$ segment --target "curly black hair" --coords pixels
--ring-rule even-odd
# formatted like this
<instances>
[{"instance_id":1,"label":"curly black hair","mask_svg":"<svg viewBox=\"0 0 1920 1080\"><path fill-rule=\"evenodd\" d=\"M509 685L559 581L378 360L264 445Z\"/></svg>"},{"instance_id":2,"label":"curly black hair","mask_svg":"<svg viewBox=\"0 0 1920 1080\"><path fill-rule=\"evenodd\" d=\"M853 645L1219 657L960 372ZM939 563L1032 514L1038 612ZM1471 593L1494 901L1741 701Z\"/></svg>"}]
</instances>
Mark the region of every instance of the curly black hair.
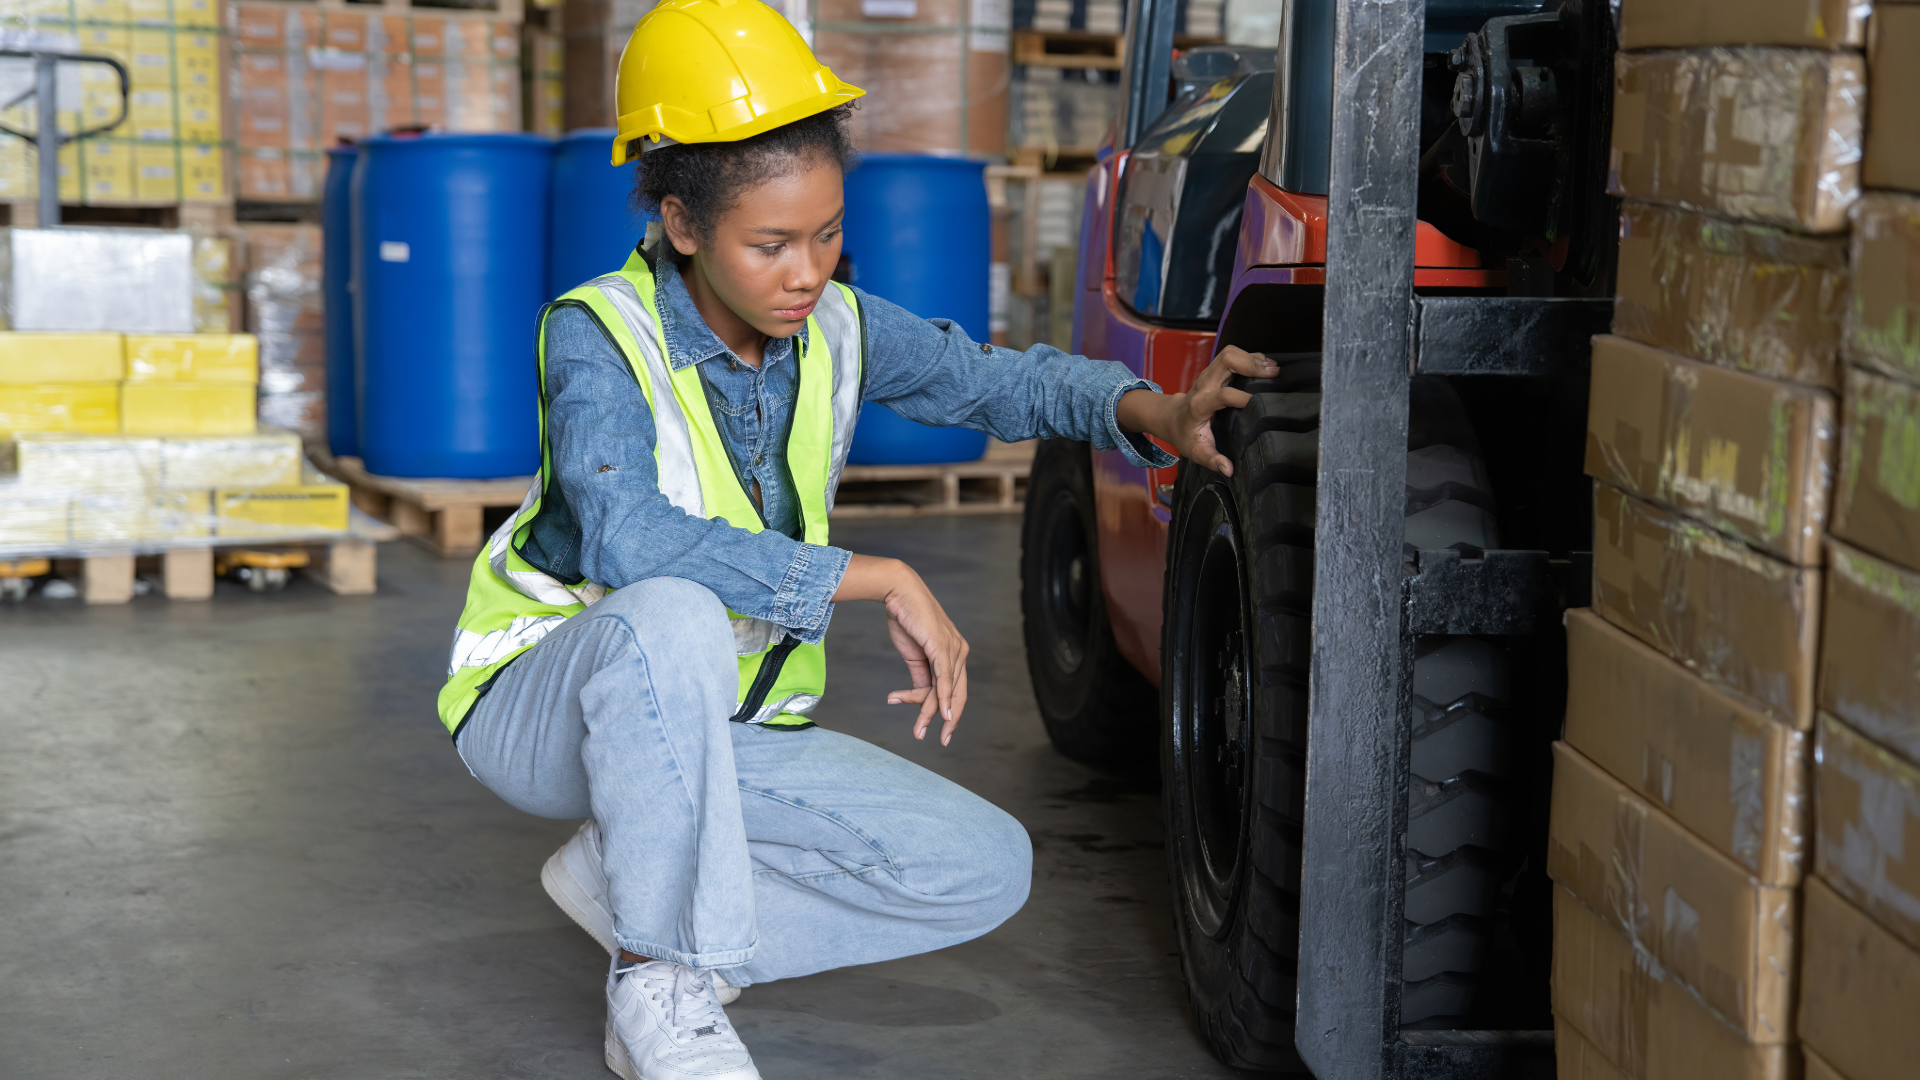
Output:
<instances>
[{"instance_id":1,"label":"curly black hair","mask_svg":"<svg viewBox=\"0 0 1920 1080\"><path fill-rule=\"evenodd\" d=\"M851 102L736 142L673 143L644 151L630 203L637 212L658 214L663 199L673 194L687 207L702 243L710 240L719 219L737 203L744 191L772 179L792 174L802 162L830 162L845 172L853 166L856 155L848 129L853 106Z\"/></svg>"}]
</instances>

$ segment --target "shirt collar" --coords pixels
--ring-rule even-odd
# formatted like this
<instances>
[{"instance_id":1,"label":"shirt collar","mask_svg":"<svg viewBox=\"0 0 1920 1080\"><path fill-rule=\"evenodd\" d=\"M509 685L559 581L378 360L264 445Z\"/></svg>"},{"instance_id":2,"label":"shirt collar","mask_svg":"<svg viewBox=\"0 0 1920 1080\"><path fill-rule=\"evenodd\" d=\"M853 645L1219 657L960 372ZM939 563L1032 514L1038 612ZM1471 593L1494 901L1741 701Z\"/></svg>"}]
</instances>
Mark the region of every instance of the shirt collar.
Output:
<instances>
[{"instance_id":1,"label":"shirt collar","mask_svg":"<svg viewBox=\"0 0 1920 1080\"><path fill-rule=\"evenodd\" d=\"M670 369L676 372L692 364L731 357L732 353L709 327L695 305L676 265L670 258L660 258L655 261L656 304L666 345ZM763 367L784 361L790 354L795 339L769 339L764 352Z\"/></svg>"}]
</instances>

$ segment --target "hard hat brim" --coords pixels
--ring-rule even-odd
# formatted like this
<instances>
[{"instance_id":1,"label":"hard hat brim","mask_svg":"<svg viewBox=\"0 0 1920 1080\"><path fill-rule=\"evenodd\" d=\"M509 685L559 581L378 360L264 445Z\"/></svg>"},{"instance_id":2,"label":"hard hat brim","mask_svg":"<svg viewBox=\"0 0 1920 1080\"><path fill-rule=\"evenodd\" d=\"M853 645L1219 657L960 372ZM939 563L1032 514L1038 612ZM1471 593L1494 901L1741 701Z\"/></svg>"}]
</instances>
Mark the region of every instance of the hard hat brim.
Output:
<instances>
[{"instance_id":1,"label":"hard hat brim","mask_svg":"<svg viewBox=\"0 0 1920 1080\"><path fill-rule=\"evenodd\" d=\"M694 114L657 105L618 117L618 133L612 148L612 165L620 166L637 159L630 149L636 139L649 138L657 141L663 138L680 143L703 143L740 141L831 109L864 96L867 91L840 81L823 67L820 72L835 85L833 89L718 129L709 113ZM743 98L737 105L749 108Z\"/></svg>"}]
</instances>

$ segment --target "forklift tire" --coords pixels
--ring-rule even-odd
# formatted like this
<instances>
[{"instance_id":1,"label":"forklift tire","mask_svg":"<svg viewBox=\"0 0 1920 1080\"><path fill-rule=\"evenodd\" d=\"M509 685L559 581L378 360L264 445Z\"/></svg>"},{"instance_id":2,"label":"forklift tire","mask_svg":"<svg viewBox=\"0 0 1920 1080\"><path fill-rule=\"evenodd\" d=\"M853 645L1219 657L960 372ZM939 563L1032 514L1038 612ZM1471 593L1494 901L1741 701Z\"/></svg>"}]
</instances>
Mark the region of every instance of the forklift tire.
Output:
<instances>
[{"instance_id":1,"label":"forklift tire","mask_svg":"<svg viewBox=\"0 0 1920 1080\"><path fill-rule=\"evenodd\" d=\"M1124 769L1150 769L1157 753L1158 695L1149 682L1120 654L1107 614L1100 576L1090 448L1085 442L1054 439L1041 441L1032 464L1022 526L1021 603L1029 672L1048 737L1061 753L1078 761Z\"/></svg>"},{"instance_id":2,"label":"forklift tire","mask_svg":"<svg viewBox=\"0 0 1920 1080\"><path fill-rule=\"evenodd\" d=\"M1320 394L1318 354L1291 354L1274 379L1236 381L1254 396L1245 408L1215 419L1217 445L1236 463L1233 478L1184 462L1176 485L1164 600L1162 772L1175 927L1193 1009L1217 1056L1229 1066L1304 1073L1294 1040L1298 955ZM1503 653L1495 643L1476 638L1423 638L1413 671L1413 736L1402 1023L1445 1026L1472 1007L1475 973L1484 966L1499 886L1508 873L1500 776L1509 766L1503 705L1510 696ZM1442 379L1416 378L1411 392L1406 541L1416 548L1497 547L1492 499L1475 437L1458 398Z\"/></svg>"}]
</instances>

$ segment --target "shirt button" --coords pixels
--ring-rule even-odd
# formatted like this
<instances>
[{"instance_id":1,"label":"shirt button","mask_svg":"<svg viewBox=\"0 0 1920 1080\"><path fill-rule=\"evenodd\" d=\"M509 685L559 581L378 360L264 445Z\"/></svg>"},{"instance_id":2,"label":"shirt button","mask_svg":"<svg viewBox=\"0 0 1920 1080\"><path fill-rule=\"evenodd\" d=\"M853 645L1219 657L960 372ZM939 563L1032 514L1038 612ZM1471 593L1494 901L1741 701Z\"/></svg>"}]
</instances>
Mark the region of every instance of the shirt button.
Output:
<instances>
[{"instance_id":1,"label":"shirt button","mask_svg":"<svg viewBox=\"0 0 1920 1080\"><path fill-rule=\"evenodd\" d=\"M978 346L981 352L990 354L992 351L992 346L986 343L982 343Z\"/></svg>"},{"instance_id":2,"label":"shirt button","mask_svg":"<svg viewBox=\"0 0 1920 1080\"><path fill-rule=\"evenodd\" d=\"M753 461L753 466L758 466L762 464L764 459L764 455L756 455Z\"/></svg>"}]
</instances>

